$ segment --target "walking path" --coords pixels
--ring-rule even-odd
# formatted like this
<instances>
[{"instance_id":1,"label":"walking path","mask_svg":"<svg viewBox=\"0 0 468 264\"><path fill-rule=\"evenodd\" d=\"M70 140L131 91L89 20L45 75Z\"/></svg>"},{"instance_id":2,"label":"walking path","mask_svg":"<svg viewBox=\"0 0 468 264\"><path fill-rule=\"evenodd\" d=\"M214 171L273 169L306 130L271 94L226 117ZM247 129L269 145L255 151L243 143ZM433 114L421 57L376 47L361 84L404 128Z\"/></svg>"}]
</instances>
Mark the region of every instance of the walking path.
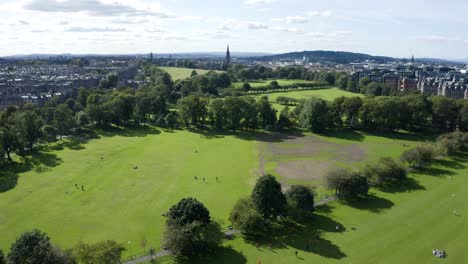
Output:
<instances>
[{"instance_id":1,"label":"walking path","mask_svg":"<svg viewBox=\"0 0 468 264\"><path fill-rule=\"evenodd\" d=\"M123 264L136 264L146 262L155 259L170 255L171 254L169 250L164 250L157 253L153 257L150 255L143 256L129 261L123 262ZM332 201L336 200L336 196L330 196L328 197L323 199L318 202L313 207L317 207L328 203ZM240 230L236 230L232 229L234 230L229 230L224 232L225 236L231 237L235 234L240 233Z\"/></svg>"}]
</instances>

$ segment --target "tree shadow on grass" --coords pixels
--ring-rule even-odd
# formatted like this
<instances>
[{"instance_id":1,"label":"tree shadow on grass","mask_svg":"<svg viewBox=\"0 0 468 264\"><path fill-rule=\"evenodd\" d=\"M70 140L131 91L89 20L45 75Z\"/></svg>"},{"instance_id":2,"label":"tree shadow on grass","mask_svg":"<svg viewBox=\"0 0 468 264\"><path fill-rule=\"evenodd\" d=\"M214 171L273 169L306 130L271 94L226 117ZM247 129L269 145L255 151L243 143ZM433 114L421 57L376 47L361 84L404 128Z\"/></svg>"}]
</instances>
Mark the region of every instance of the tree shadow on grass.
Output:
<instances>
[{"instance_id":1,"label":"tree shadow on grass","mask_svg":"<svg viewBox=\"0 0 468 264\"><path fill-rule=\"evenodd\" d=\"M466 166L459 162L455 160L451 159L438 159L434 161L435 166L436 165L439 165L447 168L456 169L465 169L466 167Z\"/></svg>"},{"instance_id":2,"label":"tree shadow on grass","mask_svg":"<svg viewBox=\"0 0 468 264\"><path fill-rule=\"evenodd\" d=\"M241 253L236 251L230 247L221 247L211 254L206 256L182 257L176 258L177 263L186 264L197 264L214 263L237 264L242 264L247 263L247 258Z\"/></svg>"},{"instance_id":3,"label":"tree shadow on grass","mask_svg":"<svg viewBox=\"0 0 468 264\"><path fill-rule=\"evenodd\" d=\"M404 181L400 182L390 183L378 186L376 186L376 188L383 192L390 193L398 193L415 191L420 190L425 190L427 189L418 182L418 181L413 178L407 177Z\"/></svg>"},{"instance_id":4,"label":"tree shadow on grass","mask_svg":"<svg viewBox=\"0 0 468 264\"><path fill-rule=\"evenodd\" d=\"M423 168L412 170L412 173L418 175L427 175L437 177L442 177L446 176L455 175L456 173L452 171L440 168L430 167L428 168Z\"/></svg>"},{"instance_id":5,"label":"tree shadow on grass","mask_svg":"<svg viewBox=\"0 0 468 264\"><path fill-rule=\"evenodd\" d=\"M362 142L364 139L365 138L363 134L356 131L352 129L342 129L340 130L335 130L324 133L323 136L329 137L331 138L344 139L344 140L357 141Z\"/></svg>"},{"instance_id":6,"label":"tree shadow on grass","mask_svg":"<svg viewBox=\"0 0 468 264\"><path fill-rule=\"evenodd\" d=\"M18 178L20 173L24 173L30 171L34 169L37 173L41 173L49 170L50 168L55 167L62 163L62 159L60 159L57 155L49 153L43 152L36 152L27 157L22 158L21 162L14 162L6 164L0 168L0 193L9 191L17 186Z\"/></svg>"},{"instance_id":7,"label":"tree shadow on grass","mask_svg":"<svg viewBox=\"0 0 468 264\"><path fill-rule=\"evenodd\" d=\"M394 206L393 202L389 200L384 198L378 197L372 194L369 194L367 198L358 200L357 201L343 202L347 205L360 210L367 210L374 213L380 213Z\"/></svg>"},{"instance_id":8,"label":"tree shadow on grass","mask_svg":"<svg viewBox=\"0 0 468 264\"><path fill-rule=\"evenodd\" d=\"M341 233L342 231L336 229L336 226L342 226L342 225L325 215L319 214L312 214L311 216L299 222L288 220L278 223L276 227L271 228L263 235L258 235L254 236L250 235L244 235L244 239L248 244L259 245L259 251L268 250L276 253L275 249L278 249L290 247L299 250L316 254L326 258L339 259L346 257L345 253L341 251L339 247L321 236L322 233L333 232ZM293 250L290 254L295 254Z\"/></svg>"},{"instance_id":9,"label":"tree shadow on grass","mask_svg":"<svg viewBox=\"0 0 468 264\"><path fill-rule=\"evenodd\" d=\"M144 137L148 135L156 135L161 133L160 130L155 127L143 125L144 126L130 126L126 127L110 126L101 127L97 129L97 131L101 136L106 137L120 136L127 137Z\"/></svg>"}]
</instances>

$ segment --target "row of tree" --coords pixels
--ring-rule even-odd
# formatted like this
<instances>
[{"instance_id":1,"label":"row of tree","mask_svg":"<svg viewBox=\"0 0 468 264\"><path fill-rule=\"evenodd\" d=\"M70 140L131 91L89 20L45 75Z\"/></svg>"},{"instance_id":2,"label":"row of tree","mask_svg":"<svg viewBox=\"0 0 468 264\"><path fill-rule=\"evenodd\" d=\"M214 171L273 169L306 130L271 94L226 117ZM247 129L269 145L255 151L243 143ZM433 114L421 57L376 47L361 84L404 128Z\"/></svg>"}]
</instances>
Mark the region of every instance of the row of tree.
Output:
<instances>
[{"instance_id":1,"label":"row of tree","mask_svg":"<svg viewBox=\"0 0 468 264\"><path fill-rule=\"evenodd\" d=\"M44 233L38 230L33 230L22 233L11 246L7 256L0 250L0 264L37 264L41 263L48 264L75 264L79 263L86 264L111 264L120 263L121 255L125 248L120 244L111 240L102 241L92 244L80 242L72 249L63 250L50 242L50 238Z\"/></svg>"},{"instance_id":2,"label":"row of tree","mask_svg":"<svg viewBox=\"0 0 468 264\"><path fill-rule=\"evenodd\" d=\"M464 100L459 100L443 97L428 97L421 95L410 95L404 96L366 97L367 98L351 97L344 97L336 98L331 104L319 98L312 98L299 104L295 112L301 113L299 120L302 127L310 129L315 132L322 132L330 128L339 128L346 125L352 128L360 128L366 130L383 130L392 131L401 129L409 131L429 131L436 130L442 132L451 132L458 128L463 131L468 131L468 101Z\"/></svg>"}]
</instances>

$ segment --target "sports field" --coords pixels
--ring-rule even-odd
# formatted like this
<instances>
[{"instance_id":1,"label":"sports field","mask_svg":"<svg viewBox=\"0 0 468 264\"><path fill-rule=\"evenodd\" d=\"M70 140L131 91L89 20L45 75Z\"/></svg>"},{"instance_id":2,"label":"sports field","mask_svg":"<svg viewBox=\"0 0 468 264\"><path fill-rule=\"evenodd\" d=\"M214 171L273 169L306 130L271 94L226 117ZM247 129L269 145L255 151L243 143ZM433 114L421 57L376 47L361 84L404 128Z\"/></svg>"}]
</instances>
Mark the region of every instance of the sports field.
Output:
<instances>
[{"instance_id":1,"label":"sports field","mask_svg":"<svg viewBox=\"0 0 468 264\"><path fill-rule=\"evenodd\" d=\"M249 82L250 86L254 89L257 87L265 86L269 85L272 81L277 81L280 86L285 85L291 85L295 83L315 83L315 81L311 81L296 79L268 79L266 80L259 80L251 81ZM243 82L237 82L232 85L236 88L241 88L243 84Z\"/></svg>"},{"instance_id":2,"label":"sports field","mask_svg":"<svg viewBox=\"0 0 468 264\"><path fill-rule=\"evenodd\" d=\"M276 92L264 94L271 100L269 101L275 102L276 98L280 96L283 96L298 99L307 99L313 97L317 97L329 101L333 101L334 99L342 96L347 97L365 97L362 94L349 92L335 87L336 88L330 88L310 90L304 90L285 92Z\"/></svg>"},{"instance_id":3,"label":"sports field","mask_svg":"<svg viewBox=\"0 0 468 264\"><path fill-rule=\"evenodd\" d=\"M194 69L183 68L171 67L158 67L168 73L169 73L174 81L181 79L185 79L190 77L193 70L194 70L199 74L197 75L202 75L208 73L209 71L210 70ZM220 73L223 71L216 71L214 72Z\"/></svg>"},{"instance_id":4,"label":"sports field","mask_svg":"<svg viewBox=\"0 0 468 264\"><path fill-rule=\"evenodd\" d=\"M360 167L366 159L374 160L381 156L397 156L405 149L404 144L413 145L431 138L409 134L371 135L349 131L319 136L309 134L281 135L217 135L206 132L162 131L155 129L135 129L101 133L101 138L84 143L65 143L42 151L33 157L28 157L25 164L2 170L2 177L19 177L16 186L0 191L0 248L5 251L18 235L28 229L38 228L48 233L54 242L65 248L73 246L79 239L90 242L112 238L128 246L126 256L140 253L152 246L159 250L165 219L160 215L183 197L194 196L206 205L214 219L223 220L227 228L229 211L238 198L249 194L256 177L263 171L274 174L286 185L294 183L320 185L319 165L325 161L336 161L328 166ZM190 263L259 263L298 263L336 263L340 261L347 263L436 263L442 260L432 257L431 250L437 248L446 250L448 257L443 263L461 263L465 262L468 232L466 214L468 207L466 202L468 178L468 156L461 156L438 162L434 167L421 173L412 173L406 188L381 190L371 189L372 199L357 204L345 205L335 201L320 208L311 221L274 235L270 241L264 241L259 249L240 236L226 243L222 253L209 259L191 260ZM339 233L334 229L338 223L347 230ZM171 257L163 259L163 263L175 262ZM290 166L289 162L299 162L300 166ZM453 210L460 212L460 216L453 216ZM299 259L293 254L297 250Z\"/></svg>"}]
</instances>

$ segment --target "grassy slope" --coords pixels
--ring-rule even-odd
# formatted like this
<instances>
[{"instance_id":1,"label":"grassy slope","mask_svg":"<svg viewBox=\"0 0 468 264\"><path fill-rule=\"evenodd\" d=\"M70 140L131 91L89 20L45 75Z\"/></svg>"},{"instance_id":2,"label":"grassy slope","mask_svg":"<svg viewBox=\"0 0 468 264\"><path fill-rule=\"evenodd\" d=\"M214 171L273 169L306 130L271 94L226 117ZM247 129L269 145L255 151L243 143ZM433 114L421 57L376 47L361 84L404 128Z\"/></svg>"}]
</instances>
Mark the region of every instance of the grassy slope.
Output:
<instances>
[{"instance_id":1,"label":"grassy slope","mask_svg":"<svg viewBox=\"0 0 468 264\"><path fill-rule=\"evenodd\" d=\"M224 253L210 259L192 260L191 263L256 263L260 260L264 263L336 263L439 263L440 259L433 257L431 253L432 249L437 248L446 250L449 256L444 263L465 263L468 229L466 215L468 204L464 201L468 191L465 187L468 183L468 155L458 157L439 162L432 168L422 173L412 173L409 188L378 190L372 188L371 193L373 198L369 201L345 206L339 202L333 202L320 208L315 214L313 219L302 227L295 227L285 232L288 236L278 237L262 244L260 250L256 249L255 244L240 237L226 243ZM402 136L403 141L375 136L365 135L360 141L370 146L370 154L396 156L400 150L397 144L409 141L410 137ZM347 228L346 232L337 232L334 227L339 224ZM327 139L336 142L347 143L345 139L338 139L334 137ZM172 258L166 258L163 263L173 263ZM462 216L453 216L453 210L459 212ZM300 259L295 258L294 251L298 251ZM306 249L306 242L309 241L310 249ZM272 249L266 246L271 243ZM350 227L358 229L354 231Z\"/></svg>"},{"instance_id":2,"label":"grassy slope","mask_svg":"<svg viewBox=\"0 0 468 264\"><path fill-rule=\"evenodd\" d=\"M189 78L193 70L194 70L200 75L205 74L209 72L209 70L195 69L182 68L172 67L161 67L159 68L165 71L171 75L173 80L175 81L176 80ZM223 71L215 71L219 73Z\"/></svg>"},{"instance_id":3,"label":"grassy slope","mask_svg":"<svg viewBox=\"0 0 468 264\"><path fill-rule=\"evenodd\" d=\"M181 198L192 196L201 200L210 210L214 218L226 221L230 209L238 197L249 192L253 171L257 165L254 141L242 140L229 136L218 138L205 138L199 134L182 131L134 137L111 136L89 142L82 150L74 150L66 148L62 151L53 151L42 158L50 165L57 163L57 167L45 167L48 171L40 173L34 170L19 174L19 183L14 189L0 194L0 248L6 250L18 235L28 229L38 228L48 233L54 242L64 247L70 247L79 240L90 241L113 239L122 242L132 241L136 251L141 240L146 239L151 246L158 247L162 234L164 219L160 215ZM85 185L86 191L76 190L75 183ZM206 177L208 182L195 181L193 176ZM214 177L219 177L221 182L217 183ZM132 169L136 165L138 170Z\"/></svg>"},{"instance_id":4,"label":"grassy slope","mask_svg":"<svg viewBox=\"0 0 468 264\"><path fill-rule=\"evenodd\" d=\"M18 185L14 189L0 194L0 248L6 250L15 237L26 229L39 228L48 233L54 242L64 247L72 246L77 240L94 241L104 239L115 239L122 242L133 241L128 253L140 252L139 241L147 239L149 245L159 247L164 219L159 215L182 197L195 196L208 206L214 218L226 221L229 212L236 199L250 192L255 168L257 164L255 141L243 140L231 136L221 137L208 137L184 131L156 133L146 135L147 131L119 136L108 133L102 139L90 141L81 151L77 146L41 155L42 170L31 170L20 174ZM189 263L256 263L260 259L265 263L298 263L293 253L297 250L304 263L335 263L339 261L346 263L437 263L431 252L433 248L446 249L449 256L446 263L463 263L467 244L465 239L468 235L466 214L468 207L466 201L468 178L468 157L464 156L438 163L435 167L422 174L412 174L414 181L409 189L379 191L372 189L374 199L366 203L349 206L334 202L322 208L304 230L300 228L287 232L289 236L273 241L273 252L264 246L261 251L239 237L226 243L225 255ZM357 143L368 148L369 158L384 155L396 156L400 153L401 143L417 139L403 135L395 138L347 133L326 136L322 138L341 144ZM343 233L335 232L334 227L339 223L349 229ZM193 176L206 177L209 182L205 184L193 180ZM85 184L86 192L75 190L74 183ZM305 249L305 240L310 240L310 250ZM451 214L453 210L461 212L460 218ZM214 183L215 176L220 176L221 183ZM171 258L165 258L164 263L174 262ZM357 231L351 231L349 227L356 227ZM138 170L133 169L134 164L138 166Z\"/></svg>"}]
</instances>

